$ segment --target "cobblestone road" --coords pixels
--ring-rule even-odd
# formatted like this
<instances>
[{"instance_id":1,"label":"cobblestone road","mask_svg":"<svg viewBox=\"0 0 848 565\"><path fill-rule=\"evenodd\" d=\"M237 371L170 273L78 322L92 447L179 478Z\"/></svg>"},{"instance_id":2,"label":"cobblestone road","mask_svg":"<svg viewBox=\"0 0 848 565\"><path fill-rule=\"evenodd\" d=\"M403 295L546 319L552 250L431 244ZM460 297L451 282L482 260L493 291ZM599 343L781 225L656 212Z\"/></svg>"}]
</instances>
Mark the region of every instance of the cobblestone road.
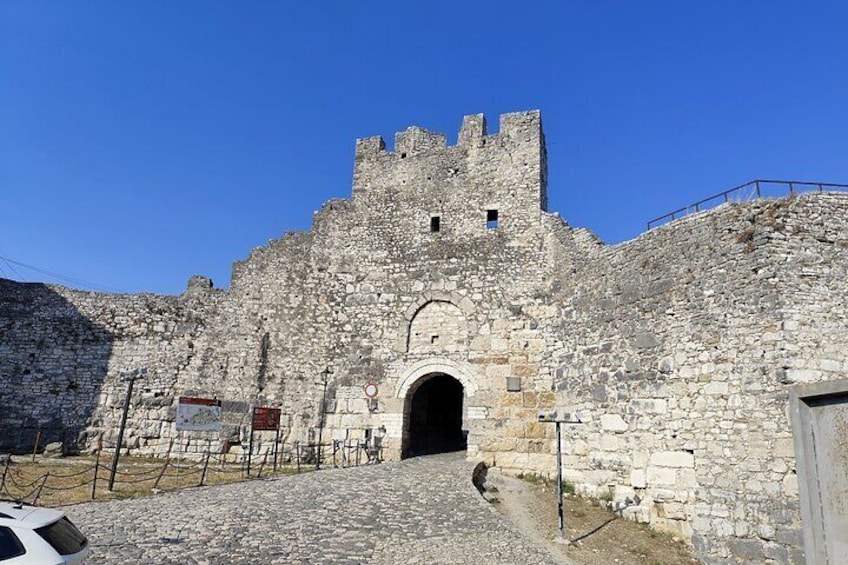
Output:
<instances>
[{"instance_id":1,"label":"cobblestone road","mask_svg":"<svg viewBox=\"0 0 848 565\"><path fill-rule=\"evenodd\" d=\"M329 470L245 483L191 489L139 499L79 504L65 509L73 521L88 535L94 547L90 563L222 564L257 563L373 563L381 564L442 563L556 564L551 555L522 536L481 498L470 481L473 465L463 459L462 454L446 454L358 468Z\"/></svg>"}]
</instances>

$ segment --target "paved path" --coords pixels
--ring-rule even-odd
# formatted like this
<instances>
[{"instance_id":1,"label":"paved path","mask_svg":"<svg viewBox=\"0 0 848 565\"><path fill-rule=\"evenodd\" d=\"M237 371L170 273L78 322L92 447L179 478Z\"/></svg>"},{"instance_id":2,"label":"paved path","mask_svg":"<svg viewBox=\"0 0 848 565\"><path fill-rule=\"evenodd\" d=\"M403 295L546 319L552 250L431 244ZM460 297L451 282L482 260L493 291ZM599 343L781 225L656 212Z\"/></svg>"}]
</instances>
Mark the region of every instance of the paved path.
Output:
<instances>
[{"instance_id":1,"label":"paved path","mask_svg":"<svg viewBox=\"0 0 848 565\"><path fill-rule=\"evenodd\" d=\"M368 563L383 564L432 563L556 564L551 555L522 536L475 491L470 479L473 465L463 459L462 454L444 454L373 466L321 471L261 481L191 489L139 499L79 504L66 509L70 517L91 539L93 554L89 563L224 564L261 563Z\"/></svg>"}]
</instances>

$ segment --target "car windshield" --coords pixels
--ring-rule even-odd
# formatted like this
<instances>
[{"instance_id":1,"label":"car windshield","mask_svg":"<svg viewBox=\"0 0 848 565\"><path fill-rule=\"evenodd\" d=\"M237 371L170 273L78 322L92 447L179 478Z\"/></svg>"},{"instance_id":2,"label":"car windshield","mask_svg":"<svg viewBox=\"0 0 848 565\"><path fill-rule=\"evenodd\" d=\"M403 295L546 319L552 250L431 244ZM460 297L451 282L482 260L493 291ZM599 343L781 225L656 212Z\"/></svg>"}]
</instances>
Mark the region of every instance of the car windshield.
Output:
<instances>
[{"instance_id":1,"label":"car windshield","mask_svg":"<svg viewBox=\"0 0 848 565\"><path fill-rule=\"evenodd\" d=\"M70 521L67 517L64 517L56 522L35 530L38 534L50 544L60 555L68 555L80 552L87 546L87 539Z\"/></svg>"}]
</instances>

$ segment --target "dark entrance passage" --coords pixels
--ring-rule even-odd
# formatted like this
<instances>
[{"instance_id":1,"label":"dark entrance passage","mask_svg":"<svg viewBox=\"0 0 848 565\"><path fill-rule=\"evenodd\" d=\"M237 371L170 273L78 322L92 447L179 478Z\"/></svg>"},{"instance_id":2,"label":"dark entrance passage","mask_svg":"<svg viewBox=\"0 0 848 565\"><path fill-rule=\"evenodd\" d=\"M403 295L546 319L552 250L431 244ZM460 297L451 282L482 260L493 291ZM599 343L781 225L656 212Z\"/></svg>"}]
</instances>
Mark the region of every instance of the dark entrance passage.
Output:
<instances>
[{"instance_id":1,"label":"dark entrance passage","mask_svg":"<svg viewBox=\"0 0 848 565\"><path fill-rule=\"evenodd\" d=\"M447 374L436 374L424 380L411 392L408 400L408 430L403 457L465 450L467 446L466 438L462 429L463 387L459 381Z\"/></svg>"}]
</instances>

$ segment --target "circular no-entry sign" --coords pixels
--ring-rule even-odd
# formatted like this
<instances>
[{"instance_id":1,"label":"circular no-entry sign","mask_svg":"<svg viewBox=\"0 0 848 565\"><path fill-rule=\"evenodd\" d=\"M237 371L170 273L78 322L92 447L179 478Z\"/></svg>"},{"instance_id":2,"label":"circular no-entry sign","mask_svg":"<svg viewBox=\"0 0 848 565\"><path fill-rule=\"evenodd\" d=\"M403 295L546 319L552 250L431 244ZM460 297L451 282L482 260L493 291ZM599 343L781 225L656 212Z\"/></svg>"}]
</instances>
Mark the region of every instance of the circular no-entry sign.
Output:
<instances>
[{"instance_id":1,"label":"circular no-entry sign","mask_svg":"<svg viewBox=\"0 0 848 565\"><path fill-rule=\"evenodd\" d=\"M364 386L364 391L366 396L372 399L376 397L378 393L378 388L376 384L370 382Z\"/></svg>"}]
</instances>

